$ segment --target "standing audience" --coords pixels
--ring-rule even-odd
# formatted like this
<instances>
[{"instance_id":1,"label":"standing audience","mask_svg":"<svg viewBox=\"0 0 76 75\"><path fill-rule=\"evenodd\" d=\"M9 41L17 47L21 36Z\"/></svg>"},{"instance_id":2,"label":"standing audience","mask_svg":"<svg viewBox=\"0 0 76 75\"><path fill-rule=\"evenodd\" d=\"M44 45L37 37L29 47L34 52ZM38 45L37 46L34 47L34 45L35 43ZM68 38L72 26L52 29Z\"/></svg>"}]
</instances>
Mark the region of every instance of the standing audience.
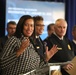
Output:
<instances>
[{"instance_id":1,"label":"standing audience","mask_svg":"<svg viewBox=\"0 0 76 75\"><path fill-rule=\"evenodd\" d=\"M57 45L58 52L51 58L49 62L55 63L60 62L64 62L71 61L74 57L74 51L70 40L65 37L64 37L66 33L67 29L67 22L63 19L57 19L55 23L54 29L55 27L55 32L50 36L48 38L45 42L47 42L47 47L48 45L49 49L54 45ZM62 75L70 75L64 70L71 70L73 68L73 64L72 63L68 63L70 64L63 65L61 68Z\"/></svg>"},{"instance_id":2,"label":"standing audience","mask_svg":"<svg viewBox=\"0 0 76 75\"><path fill-rule=\"evenodd\" d=\"M34 30L34 22L33 17L32 17L29 15L23 15L18 22L16 29L15 35L10 38L9 39L6 43L3 50L0 61L1 68L3 72L2 71L2 75L15 75L24 74L30 71L44 66L45 65L45 61L46 61L50 59L52 55L55 54L57 51L57 47L56 45L53 49L52 47L52 52L54 50L53 54L52 53L51 51L50 53L51 49L49 52L46 48L47 53L46 54L45 60L44 62L43 60L37 52L34 45L33 41L30 36L31 36ZM46 75L46 73L44 74ZM41 75L43 75L42 73Z\"/></svg>"}]
</instances>

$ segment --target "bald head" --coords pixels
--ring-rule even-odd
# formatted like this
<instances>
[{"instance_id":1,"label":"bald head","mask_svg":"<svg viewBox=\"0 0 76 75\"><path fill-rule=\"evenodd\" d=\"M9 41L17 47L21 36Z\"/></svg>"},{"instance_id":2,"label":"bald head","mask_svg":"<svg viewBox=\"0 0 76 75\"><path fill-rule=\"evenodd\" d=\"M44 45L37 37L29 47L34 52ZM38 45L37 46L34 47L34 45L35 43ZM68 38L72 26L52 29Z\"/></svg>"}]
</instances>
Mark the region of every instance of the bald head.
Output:
<instances>
[{"instance_id":1,"label":"bald head","mask_svg":"<svg viewBox=\"0 0 76 75\"><path fill-rule=\"evenodd\" d=\"M55 32L57 35L58 36L61 38L66 34L67 26L67 22L63 19L57 19L55 23L55 27L54 25L55 29Z\"/></svg>"},{"instance_id":2,"label":"bald head","mask_svg":"<svg viewBox=\"0 0 76 75\"><path fill-rule=\"evenodd\" d=\"M57 19L55 23L55 25L62 24L60 25L64 25L64 23L67 27L67 24L66 20L62 19Z\"/></svg>"}]
</instances>

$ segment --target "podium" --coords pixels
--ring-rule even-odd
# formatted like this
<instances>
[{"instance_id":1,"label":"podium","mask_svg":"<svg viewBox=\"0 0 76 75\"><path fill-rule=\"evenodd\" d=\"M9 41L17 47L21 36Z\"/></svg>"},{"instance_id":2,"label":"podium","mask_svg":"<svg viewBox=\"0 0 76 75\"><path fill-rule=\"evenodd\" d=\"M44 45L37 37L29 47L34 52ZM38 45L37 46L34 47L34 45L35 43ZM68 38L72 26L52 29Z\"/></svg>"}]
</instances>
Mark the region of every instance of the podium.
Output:
<instances>
[{"instance_id":1,"label":"podium","mask_svg":"<svg viewBox=\"0 0 76 75\"><path fill-rule=\"evenodd\" d=\"M49 75L62 75L61 72L61 65L58 63L50 63L48 64L49 68Z\"/></svg>"},{"instance_id":2,"label":"podium","mask_svg":"<svg viewBox=\"0 0 76 75\"><path fill-rule=\"evenodd\" d=\"M55 63L49 63L42 67L43 68L38 68L26 73L27 74L18 74L21 75L49 75L47 74L52 75L62 75L61 72L61 66L67 64L71 62L69 61L67 62Z\"/></svg>"},{"instance_id":3,"label":"podium","mask_svg":"<svg viewBox=\"0 0 76 75\"><path fill-rule=\"evenodd\" d=\"M64 62L54 63L48 63L49 69L49 75L62 75L61 70L61 66L71 63L71 61L66 61L68 62Z\"/></svg>"}]
</instances>

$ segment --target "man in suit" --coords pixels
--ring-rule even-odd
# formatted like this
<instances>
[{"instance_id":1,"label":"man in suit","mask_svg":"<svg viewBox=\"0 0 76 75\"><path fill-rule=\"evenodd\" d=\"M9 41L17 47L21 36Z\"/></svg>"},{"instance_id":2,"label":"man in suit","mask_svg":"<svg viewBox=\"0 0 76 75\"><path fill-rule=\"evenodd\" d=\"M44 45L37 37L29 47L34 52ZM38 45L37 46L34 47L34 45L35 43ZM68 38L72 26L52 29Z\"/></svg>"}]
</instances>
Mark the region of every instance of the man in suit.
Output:
<instances>
[{"instance_id":1,"label":"man in suit","mask_svg":"<svg viewBox=\"0 0 76 75\"><path fill-rule=\"evenodd\" d=\"M73 38L72 42L74 49L74 53L76 56L76 25L74 25L72 29L72 34Z\"/></svg>"},{"instance_id":2,"label":"man in suit","mask_svg":"<svg viewBox=\"0 0 76 75\"><path fill-rule=\"evenodd\" d=\"M70 40L65 37L64 37L66 33L67 27L67 22L63 19L57 19L55 23L54 29L55 27L55 31L51 36L50 35L46 41L47 43L48 48L49 46L49 50L54 44L57 45L58 49L58 52L51 58L49 62L55 63L60 62L64 62L71 61L73 59L74 55L74 53L72 45L70 41ZM64 70L71 70L73 68L73 64L72 63L68 63L70 64L63 65L61 68L62 75L70 75Z\"/></svg>"},{"instance_id":3,"label":"man in suit","mask_svg":"<svg viewBox=\"0 0 76 75\"><path fill-rule=\"evenodd\" d=\"M48 35L44 40L47 40L49 36L53 33L54 33L54 26L55 24L54 23L50 23L47 27L47 31Z\"/></svg>"},{"instance_id":4,"label":"man in suit","mask_svg":"<svg viewBox=\"0 0 76 75\"><path fill-rule=\"evenodd\" d=\"M7 31L7 35L0 38L0 54L3 49L4 45L8 39L9 38L14 35L14 34L16 30L16 22L12 21L9 21L7 24L7 29L6 27Z\"/></svg>"}]
</instances>

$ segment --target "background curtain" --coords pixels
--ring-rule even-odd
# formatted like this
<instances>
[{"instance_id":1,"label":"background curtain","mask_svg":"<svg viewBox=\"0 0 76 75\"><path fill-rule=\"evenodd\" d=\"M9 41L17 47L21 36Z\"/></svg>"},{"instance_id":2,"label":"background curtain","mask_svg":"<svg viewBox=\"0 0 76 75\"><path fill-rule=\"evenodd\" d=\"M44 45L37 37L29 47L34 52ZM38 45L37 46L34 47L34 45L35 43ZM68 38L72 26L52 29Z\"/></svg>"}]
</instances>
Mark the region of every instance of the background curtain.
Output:
<instances>
[{"instance_id":1,"label":"background curtain","mask_svg":"<svg viewBox=\"0 0 76 75\"><path fill-rule=\"evenodd\" d=\"M65 19L67 22L68 23L68 27L66 36L71 40L72 40L72 32L71 34L72 30L72 28L75 24L76 26L76 14L75 16L76 10L76 4L75 6L76 0L36 0L36 1L46 1L53 2L64 2L65 4ZM4 32L5 28L5 8L6 0L0 0L0 10L1 8L0 15L0 37L3 36L4 36L5 32L4 34L5 30ZM33 0L32 0L30 1L35 1Z\"/></svg>"}]
</instances>

